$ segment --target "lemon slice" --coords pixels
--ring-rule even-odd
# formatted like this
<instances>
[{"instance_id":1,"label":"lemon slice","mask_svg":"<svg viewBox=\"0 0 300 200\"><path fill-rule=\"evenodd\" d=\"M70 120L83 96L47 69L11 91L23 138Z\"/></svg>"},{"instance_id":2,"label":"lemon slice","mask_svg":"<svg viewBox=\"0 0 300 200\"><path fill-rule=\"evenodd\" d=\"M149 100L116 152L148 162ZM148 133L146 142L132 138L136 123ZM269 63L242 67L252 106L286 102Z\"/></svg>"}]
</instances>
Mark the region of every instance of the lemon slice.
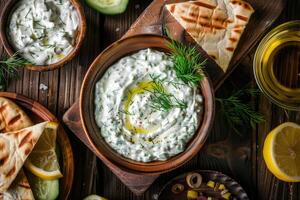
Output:
<instances>
[{"instance_id":1,"label":"lemon slice","mask_svg":"<svg viewBox=\"0 0 300 200\"><path fill-rule=\"evenodd\" d=\"M300 182L300 126L291 122L287 122L280 125L270 132L265 140L263 149L263 153L264 159L269 170L279 179L283 181L290 182Z\"/></svg>"},{"instance_id":2,"label":"lemon slice","mask_svg":"<svg viewBox=\"0 0 300 200\"><path fill-rule=\"evenodd\" d=\"M108 199L101 197L97 195L90 195L86 197L82 200L108 200Z\"/></svg>"},{"instance_id":3,"label":"lemon slice","mask_svg":"<svg viewBox=\"0 0 300 200\"><path fill-rule=\"evenodd\" d=\"M49 122L46 127L45 130L31 153L25 163L25 167L33 174L42 179L47 180L52 180L57 179L62 177L62 173L60 171L59 162L56 153L55 149L56 143L56 136L58 128L58 123L53 122Z\"/></svg>"}]
</instances>

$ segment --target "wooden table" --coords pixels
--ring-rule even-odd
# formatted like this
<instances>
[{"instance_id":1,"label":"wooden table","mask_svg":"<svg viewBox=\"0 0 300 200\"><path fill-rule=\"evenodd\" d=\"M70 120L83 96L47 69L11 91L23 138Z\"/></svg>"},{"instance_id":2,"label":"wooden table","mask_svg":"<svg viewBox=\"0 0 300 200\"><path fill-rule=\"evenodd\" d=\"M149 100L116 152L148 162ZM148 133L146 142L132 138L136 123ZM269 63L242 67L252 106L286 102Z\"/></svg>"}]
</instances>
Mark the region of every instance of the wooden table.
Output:
<instances>
[{"instance_id":1,"label":"wooden table","mask_svg":"<svg viewBox=\"0 0 300 200\"><path fill-rule=\"evenodd\" d=\"M266 122L258 126L253 130L244 130L241 136L230 130L223 129L222 120L217 115L213 129L202 151L193 159L185 165L174 171L161 176L145 194L139 197L133 195L106 166L104 166L69 130L68 134L72 142L76 164L75 179L71 199L81 199L88 194L95 193L105 196L112 200L117 199L131 200L136 199L143 199L150 200L170 178L184 172L196 169L210 169L220 171L237 180L244 188L252 199L300 199L300 184L287 184L276 179L267 169L262 157L262 147L265 136L269 131L280 123L287 120L284 110L274 105L262 96L252 99L253 107L265 115ZM7 90L22 94L38 101L44 105L61 120L64 113L74 102L78 97L83 77L89 65L98 54L108 45L122 36L139 15L152 0L131 0L128 8L125 14L118 16L104 16L86 6L83 0L82 1L87 19L87 34L79 56L61 69L49 72L39 73L26 70L20 70L20 79L11 81ZM225 95L235 88L239 88L249 83L256 88L251 65L254 49L243 61L240 65L217 92L217 96ZM300 18L300 0L288 0L287 5L281 16L274 25L287 21ZM300 113L289 113L291 121L300 122ZM0 54L1 58L7 55L0 43ZM9 0L0 0L0 10L4 7L4 3ZM48 86L47 90L40 89L41 84Z\"/></svg>"}]
</instances>

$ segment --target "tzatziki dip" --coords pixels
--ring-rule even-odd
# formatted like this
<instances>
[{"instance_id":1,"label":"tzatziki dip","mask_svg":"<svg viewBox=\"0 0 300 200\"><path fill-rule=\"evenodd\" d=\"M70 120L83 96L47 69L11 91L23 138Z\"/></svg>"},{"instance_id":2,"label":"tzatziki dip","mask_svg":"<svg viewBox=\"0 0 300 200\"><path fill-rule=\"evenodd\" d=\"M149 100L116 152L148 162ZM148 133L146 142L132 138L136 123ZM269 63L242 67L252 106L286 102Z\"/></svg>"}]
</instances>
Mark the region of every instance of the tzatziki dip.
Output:
<instances>
[{"instance_id":1,"label":"tzatziki dip","mask_svg":"<svg viewBox=\"0 0 300 200\"><path fill-rule=\"evenodd\" d=\"M36 65L47 65L59 62L71 52L74 47L77 35L79 22L78 14L76 10L69 0L22 0L18 2L13 10L9 20L8 37L11 44L19 54L27 60Z\"/></svg>"},{"instance_id":2,"label":"tzatziki dip","mask_svg":"<svg viewBox=\"0 0 300 200\"><path fill-rule=\"evenodd\" d=\"M185 84L178 79L173 68L173 63L169 55L159 51L151 49L145 49L131 55L124 57L110 67L96 84L95 89L95 116L96 122L100 129L101 135L109 146L124 157L137 161L145 162L166 160L171 157L184 151L187 144L196 132L201 121L203 105L203 100L199 88L190 86Z\"/></svg>"}]
</instances>

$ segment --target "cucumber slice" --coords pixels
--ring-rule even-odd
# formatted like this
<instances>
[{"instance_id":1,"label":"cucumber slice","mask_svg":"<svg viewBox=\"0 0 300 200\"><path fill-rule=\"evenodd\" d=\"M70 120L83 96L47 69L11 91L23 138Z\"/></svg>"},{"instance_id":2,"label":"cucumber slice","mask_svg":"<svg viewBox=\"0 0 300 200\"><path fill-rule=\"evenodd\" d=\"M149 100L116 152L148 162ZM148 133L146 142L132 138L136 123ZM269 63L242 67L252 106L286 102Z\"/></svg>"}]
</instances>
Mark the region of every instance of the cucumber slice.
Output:
<instances>
[{"instance_id":1,"label":"cucumber slice","mask_svg":"<svg viewBox=\"0 0 300 200\"><path fill-rule=\"evenodd\" d=\"M110 15L114 15L123 13L126 10L129 0L86 0L87 4L98 11L104 14Z\"/></svg>"},{"instance_id":2,"label":"cucumber slice","mask_svg":"<svg viewBox=\"0 0 300 200\"><path fill-rule=\"evenodd\" d=\"M86 197L82 200L108 200L108 199L101 197L97 195L90 195Z\"/></svg>"},{"instance_id":3,"label":"cucumber slice","mask_svg":"<svg viewBox=\"0 0 300 200\"><path fill-rule=\"evenodd\" d=\"M52 180L44 180L30 173L28 173L27 176L32 190L35 198L37 200L56 200L59 194L59 181L58 179Z\"/></svg>"}]
</instances>

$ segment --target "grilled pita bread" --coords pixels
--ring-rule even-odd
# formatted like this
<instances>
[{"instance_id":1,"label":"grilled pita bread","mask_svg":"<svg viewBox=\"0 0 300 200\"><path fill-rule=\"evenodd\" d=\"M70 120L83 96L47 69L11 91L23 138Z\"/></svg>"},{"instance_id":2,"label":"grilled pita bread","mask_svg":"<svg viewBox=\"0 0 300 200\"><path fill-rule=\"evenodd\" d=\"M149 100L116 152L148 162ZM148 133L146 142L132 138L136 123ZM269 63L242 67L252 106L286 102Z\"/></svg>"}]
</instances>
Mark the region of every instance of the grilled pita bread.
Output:
<instances>
[{"instance_id":1,"label":"grilled pita bread","mask_svg":"<svg viewBox=\"0 0 300 200\"><path fill-rule=\"evenodd\" d=\"M22 167L26 159L34 147L44 130L47 123L48 122L44 122L18 131L4 133L0 134L0 193L7 191L7 190L15 178Z\"/></svg>"},{"instance_id":2,"label":"grilled pita bread","mask_svg":"<svg viewBox=\"0 0 300 200\"><path fill-rule=\"evenodd\" d=\"M0 132L4 133L7 132L19 130L33 125L33 123L22 109L10 100L2 97L0 97Z\"/></svg>"},{"instance_id":3,"label":"grilled pita bread","mask_svg":"<svg viewBox=\"0 0 300 200\"><path fill-rule=\"evenodd\" d=\"M33 124L25 112L18 106L10 100L2 97L0 97L0 128L1 132L16 131L33 125ZM12 199L19 200L35 200L27 178L22 169L20 171L16 178L8 190L2 194L0 194L0 200L8 200Z\"/></svg>"},{"instance_id":4,"label":"grilled pita bread","mask_svg":"<svg viewBox=\"0 0 300 200\"><path fill-rule=\"evenodd\" d=\"M190 1L165 5L167 9L171 14L191 36L207 53L210 57L214 59L218 65L222 68L225 73L230 63L230 61L237 46L241 36L254 10L249 3L242 0L198 0L194 1Z\"/></svg>"},{"instance_id":5,"label":"grilled pita bread","mask_svg":"<svg viewBox=\"0 0 300 200\"><path fill-rule=\"evenodd\" d=\"M34 200L34 197L27 179L25 175L23 170L21 170L17 176L15 180L11 185L8 190L1 195L0 193L0 200Z\"/></svg>"}]
</instances>

